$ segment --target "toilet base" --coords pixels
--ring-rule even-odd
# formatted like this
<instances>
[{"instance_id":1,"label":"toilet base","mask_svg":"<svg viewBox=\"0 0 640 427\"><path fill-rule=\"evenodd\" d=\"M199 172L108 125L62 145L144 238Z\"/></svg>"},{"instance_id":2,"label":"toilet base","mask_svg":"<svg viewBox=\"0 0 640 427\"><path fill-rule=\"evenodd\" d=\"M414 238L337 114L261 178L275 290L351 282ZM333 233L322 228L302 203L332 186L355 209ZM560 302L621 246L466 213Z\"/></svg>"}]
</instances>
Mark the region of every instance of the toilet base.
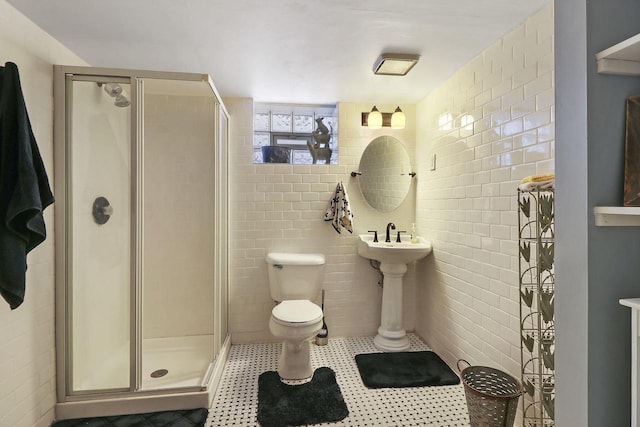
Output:
<instances>
[{"instance_id":1,"label":"toilet base","mask_svg":"<svg viewBox=\"0 0 640 427\"><path fill-rule=\"evenodd\" d=\"M301 341L296 341L284 340L282 344L282 350L280 354L277 372L282 379L295 380L310 378L313 373L310 361L310 349L309 338Z\"/></svg>"},{"instance_id":2,"label":"toilet base","mask_svg":"<svg viewBox=\"0 0 640 427\"><path fill-rule=\"evenodd\" d=\"M322 311L317 307L319 315L316 320L302 323L290 323L277 321L272 314L269 324L269 329L274 336L282 340L282 349L280 354L277 372L282 379L291 380L300 380L312 377L313 372L310 361L310 346L309 341L316 336L322 326Z\"/></svg>"}]
</instances>

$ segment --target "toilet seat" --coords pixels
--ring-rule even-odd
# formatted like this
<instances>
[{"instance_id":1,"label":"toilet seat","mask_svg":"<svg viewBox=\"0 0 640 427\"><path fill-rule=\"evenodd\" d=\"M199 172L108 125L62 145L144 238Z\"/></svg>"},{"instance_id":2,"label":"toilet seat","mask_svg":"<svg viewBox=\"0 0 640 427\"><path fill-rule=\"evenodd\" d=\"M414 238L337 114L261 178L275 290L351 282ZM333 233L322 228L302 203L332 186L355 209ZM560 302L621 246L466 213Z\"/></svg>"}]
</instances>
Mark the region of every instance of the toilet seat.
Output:
<instances>
[{"instance_id":1,"label":"toilet seat","mask_svg":"<svg viewBox=\"0 0 640 427\"><path fill-rule=\"evenodd\" d=\"M322 310L320 307L308 300L284 300L272 309L272 317L275 322L282 325L303 326L315 323L321 320L323 316Z\"/></svg>"}]
</instances>

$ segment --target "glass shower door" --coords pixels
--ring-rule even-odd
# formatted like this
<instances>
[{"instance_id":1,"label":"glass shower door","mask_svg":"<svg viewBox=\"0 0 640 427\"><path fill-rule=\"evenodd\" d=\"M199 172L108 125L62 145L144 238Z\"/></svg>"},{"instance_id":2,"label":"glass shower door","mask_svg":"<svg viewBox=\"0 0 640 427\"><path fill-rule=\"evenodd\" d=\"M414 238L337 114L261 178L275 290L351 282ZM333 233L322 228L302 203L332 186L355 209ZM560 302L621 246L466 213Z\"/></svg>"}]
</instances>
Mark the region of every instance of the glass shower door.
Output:
<instances>
[{"instance_id":1,"label":"glass shower door","mask_svg":"<svg viewBox=\"0 0 640 427\"><path fill-rule=\"evenodd\" d=\"M72 394L98 393L108 391L127 390L131 389L131 304L132 262L131 235L134 227L131 220L132 203L131 192L131 107L129 101L131 86L128 79L105 77L67 76L67 132L66 180L67 238L69 243L66 250L67 268L67 349L70 367L67 378L67 390Z\"/></svg>"},{"instance_id":2,"label":"glass shower door","mask_svg":"<svg viewBox=\"0 0 640 427\"><path fill-rule=\"evenodd\" d=\"M215 218L215 121L216 101L209 87L201 82L145 78L141 82L143 106L143 159L142 208L144 229L142 235L142 302L141 390L148 390L181 387L199 387L204 384L205 376L214 357L214 250L216 235L214 226Z\"/></svg>"}]
</instances>

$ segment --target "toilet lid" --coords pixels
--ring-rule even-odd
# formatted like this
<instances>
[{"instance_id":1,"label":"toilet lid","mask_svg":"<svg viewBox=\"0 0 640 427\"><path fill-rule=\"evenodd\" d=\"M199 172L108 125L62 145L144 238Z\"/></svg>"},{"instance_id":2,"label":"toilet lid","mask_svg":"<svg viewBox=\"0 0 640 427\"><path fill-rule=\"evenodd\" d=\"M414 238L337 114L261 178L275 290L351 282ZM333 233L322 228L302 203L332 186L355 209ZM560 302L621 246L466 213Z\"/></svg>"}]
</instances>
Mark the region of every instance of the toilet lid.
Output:
<instances>
[{"instance_id":1,"label":"toilet lid","mask_svg":"<svg viewBox=\"0 0 640 427\"><path fill-rule=\"evenodd\" d=\"M322 318L323 314L322 310L320 307L308 300L285 300L272 309L272 314L275 320L288 323L306 323L318 321Z\"/></svg>"}]
</instances>

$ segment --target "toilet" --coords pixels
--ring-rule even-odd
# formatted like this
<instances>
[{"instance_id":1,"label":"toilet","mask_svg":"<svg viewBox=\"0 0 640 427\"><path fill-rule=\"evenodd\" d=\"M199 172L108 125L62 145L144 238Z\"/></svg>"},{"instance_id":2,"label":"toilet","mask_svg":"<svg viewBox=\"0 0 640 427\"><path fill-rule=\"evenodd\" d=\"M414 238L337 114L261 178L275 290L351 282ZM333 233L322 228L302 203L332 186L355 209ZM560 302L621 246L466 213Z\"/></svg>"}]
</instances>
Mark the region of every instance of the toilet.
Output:
<instances>
[{"instance_id":1,"label":"toilet","mask_svg":"<svg viewBox=\"0 0 640 427\"><path fill-rule=\"evenodd\" d=\"M281 378L290 380L310 378L314 372L311 367L309 341L320 331L323 321L323 313L321 308L311 301L319 296L322 287L325 262L325 258L323 254L270 253L265 257L268 265L268 277L271 296L278 303L272 310L269 326L271 333L276 337L282 340L282 349L279 359L277 372Z\"/></svg>"}]
</instances>

